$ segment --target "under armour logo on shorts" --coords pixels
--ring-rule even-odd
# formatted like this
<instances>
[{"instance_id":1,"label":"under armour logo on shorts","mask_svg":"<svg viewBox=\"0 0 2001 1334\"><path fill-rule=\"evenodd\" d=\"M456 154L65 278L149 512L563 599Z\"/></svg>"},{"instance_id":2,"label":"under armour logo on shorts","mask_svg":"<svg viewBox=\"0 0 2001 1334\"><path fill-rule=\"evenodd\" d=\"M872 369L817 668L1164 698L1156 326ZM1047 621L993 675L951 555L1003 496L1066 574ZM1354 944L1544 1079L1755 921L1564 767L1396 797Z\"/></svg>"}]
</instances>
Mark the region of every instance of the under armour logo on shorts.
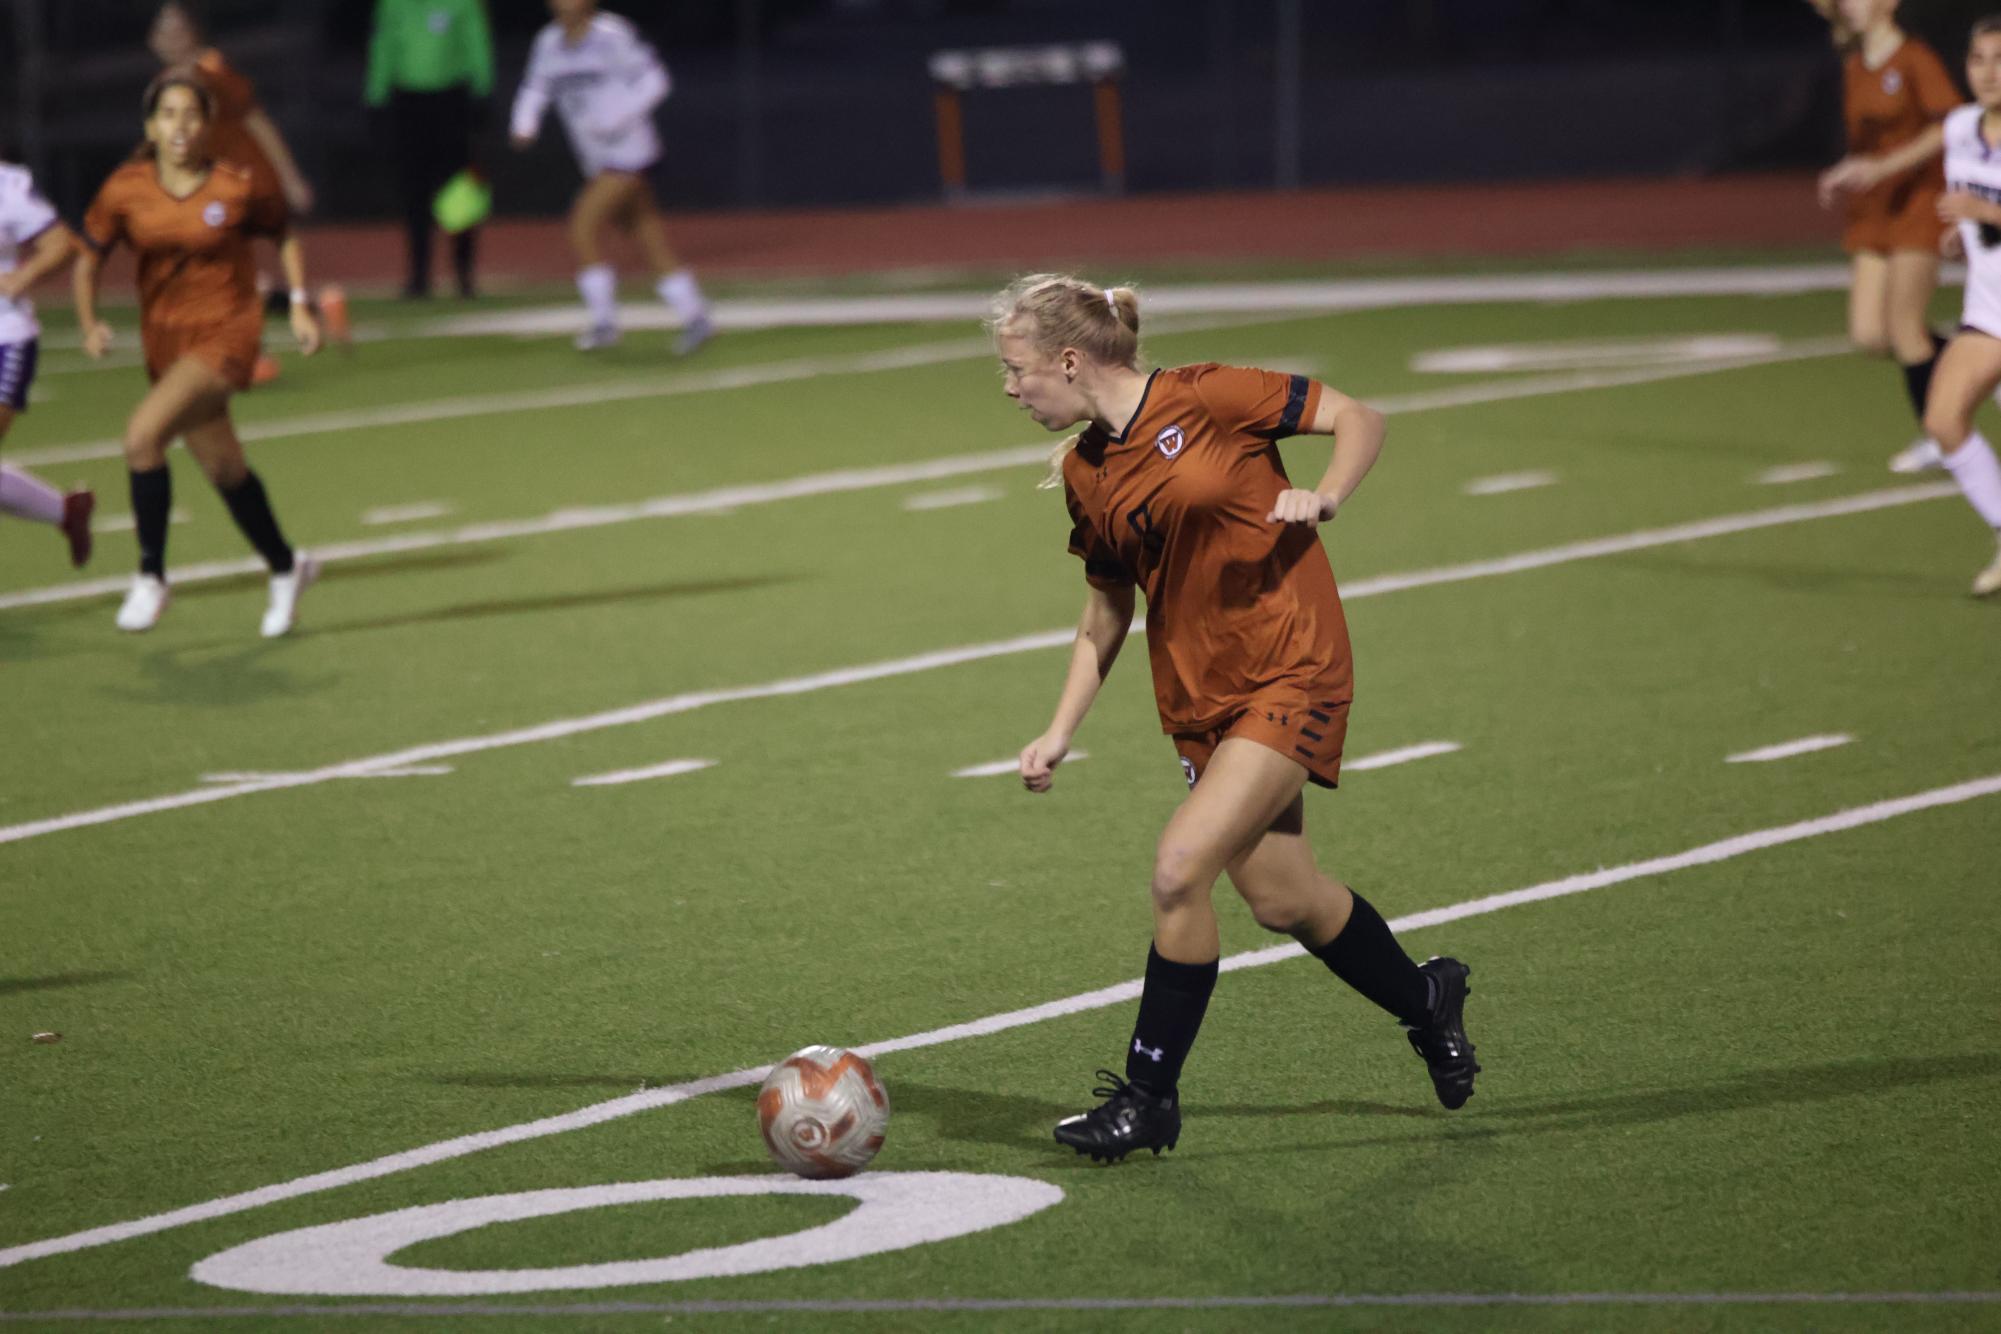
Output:
<instances>
[{"instance_id":1,"label":"under armour logo on shorts","mask_svg":"<svg viewBox=\"0 0 2001 1334\"><path fill-rule=\"evenodd\" d=\"M1180 763L1188 786L1192 789L1196 784L1198 777L1198 773L1192 761L1185 756L1180 758Z\"/></svg>"}]
</instances>

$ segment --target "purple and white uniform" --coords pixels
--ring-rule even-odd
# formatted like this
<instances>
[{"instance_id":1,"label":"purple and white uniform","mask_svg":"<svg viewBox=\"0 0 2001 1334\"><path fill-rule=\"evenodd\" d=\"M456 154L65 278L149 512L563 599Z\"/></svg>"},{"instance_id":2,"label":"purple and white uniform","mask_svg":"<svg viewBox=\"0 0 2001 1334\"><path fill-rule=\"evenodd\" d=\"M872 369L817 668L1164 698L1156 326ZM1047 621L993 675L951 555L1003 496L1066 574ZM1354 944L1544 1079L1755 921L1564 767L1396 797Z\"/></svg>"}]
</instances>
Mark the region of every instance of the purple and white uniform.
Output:
<instances>
[{"instance_id":1,"label":"purple and white uniform","mask_svg":"<svg viewBox=\"0 0 2001 1334\"><path fill-rule=\"evenodd\" d=\"M655 52L627 19L600 11L578 42L570 43L560 25L553 22L542 29L533 43L527 69L512 109L511 128L515 136L534 138L552 101L560 114L583 175L588 179L604 171L641 172L660 158L661 145L651 112L671 91L671 79Z\"/></svg>"},{"instance_id":2,"label":"purple and white uniform","mask_svg":"<svg viewBox=\"0 0 2001 1334\"><path fill-rule=\"evenodd\" d=\"M1969 192L1991 202L2001 202L2001 144L1990 146L1981 135L1982 108L1975 103L1950 112L1944 123L1947 189ZM1962 321L1965 326L2001 339L2001 229L1970 222L1958 224L1967 264Z\"/></svg>"},{"instance_id":3,"label":"purple and white uniform","mask_svg":"<svg viewBox=\"0 0 2001 1334\"><path fill-rule=\"evenodd\" d=\"M0 273L14 271L24 249L59 220L56 211L35 189L30 171L17 165L0 163ZM39 328L31 299L25 296L12 300L0 296L0 402L18 411L26 409L37 360Z\"/></svg>"}]
</instances>

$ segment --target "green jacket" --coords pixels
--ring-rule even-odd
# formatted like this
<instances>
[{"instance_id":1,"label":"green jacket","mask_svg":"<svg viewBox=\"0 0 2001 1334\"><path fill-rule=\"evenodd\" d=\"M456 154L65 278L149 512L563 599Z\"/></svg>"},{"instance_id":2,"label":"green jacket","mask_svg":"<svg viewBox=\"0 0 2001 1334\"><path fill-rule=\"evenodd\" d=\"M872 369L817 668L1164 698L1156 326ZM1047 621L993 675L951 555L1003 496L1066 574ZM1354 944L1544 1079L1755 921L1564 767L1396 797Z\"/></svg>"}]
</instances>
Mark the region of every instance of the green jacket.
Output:
<instances>
[{"instance_id":1,"label":"green jacket","mask_svg":"<svg viewBox=\"0 0 2001 1334\"><path fill-rule=\"evenodd\" d=\"M384 106L393 90L426 92L467 85L475 96L490 95L493 85L493 60L491 39L482 0L377 0L368 64L365 100L369 106Z\"/></svg>"}]
</instances>

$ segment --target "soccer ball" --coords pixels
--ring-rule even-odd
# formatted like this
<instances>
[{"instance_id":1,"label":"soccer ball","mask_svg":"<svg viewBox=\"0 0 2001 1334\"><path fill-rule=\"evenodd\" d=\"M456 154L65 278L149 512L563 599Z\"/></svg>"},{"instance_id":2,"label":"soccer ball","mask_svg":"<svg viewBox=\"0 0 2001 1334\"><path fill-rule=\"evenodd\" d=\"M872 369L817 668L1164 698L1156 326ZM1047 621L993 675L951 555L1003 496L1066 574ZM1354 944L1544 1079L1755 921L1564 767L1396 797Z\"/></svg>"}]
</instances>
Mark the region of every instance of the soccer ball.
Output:
<instances>
[{"instance_id":1,"label":"soccer ball","mask_svg":"<svg viewBox=\"0 0 2001 1334\"><path fill-rule=\"evenodd\" d=\"M838 1047L808 1046L788 1057L765 1079L756 1102L760 1129L772 1158L782 1168L803 1177L817 1179L848 1177L862 1169L881 1148L890 1111L888 1095L870 1063L862 1056Z\"/></svg>"}]
</instances>

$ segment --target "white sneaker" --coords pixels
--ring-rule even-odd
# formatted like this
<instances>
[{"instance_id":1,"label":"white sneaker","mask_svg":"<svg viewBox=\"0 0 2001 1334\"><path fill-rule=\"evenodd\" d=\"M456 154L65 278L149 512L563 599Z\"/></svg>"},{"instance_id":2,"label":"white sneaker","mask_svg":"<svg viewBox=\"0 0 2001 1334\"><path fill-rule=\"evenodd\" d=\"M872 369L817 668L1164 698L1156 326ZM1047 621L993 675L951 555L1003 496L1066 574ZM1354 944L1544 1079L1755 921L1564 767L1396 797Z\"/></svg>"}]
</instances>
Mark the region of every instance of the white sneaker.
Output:
<instances>
[{"instance_id":1,"label":"white sneaker","mask_svg":"<svg viewBox=\"0 0 2001 1334\"><path fill-rule=\"evenodd\" d=\"M621 332L617 326L609 324L596 324L578 333L575 338L575 346L581 351L593 351L611 347L620 342Z\"/></svg>"},{"instance_id":2,"label":"white sneaker","mask_svg":"<svg viewBox=\"0 0 2001 1334\"><path fill-rule=\"evenodd\" d=\"M144 632L156 625L170 600L170 591L163 580L154 576L141 574L136 576L116 615L115 624L121 630L129 632Z\"/></svg>"},{"instance_id":3,"label":"white sneaker","mask_svg":"<svg viewBox=\"0 0 2001 1334\"><path fill-rule=\"evenodd\" d=\"M1977 597L1989 596L2001 591L2001 551L1997 551L1994 560L1975 577L1972 586L1972 594Z\"/></svg>"},{"instance_id":4,"label":"white sneaker","mask_svg":"<svg viewBox=\"0 0 2001 1334\"><path fill-rule=\"evenodd\" d=\"M712 318L706 312L684 327L677 337L674 348L676 356L687 356L711 339L716 331Z\"/></svg>"},{"instance_id":5,"label":"white sneaker","mask_svg":"<svg viewBox=\"0 0 2001 1334\"><path fill-rule=\"evenodd\" d=\"M1889 463L1890 471L1901 474L1913 474L1942 468L1944 464L1943 454L1936 440L1926 437L1915 441L1892 457Z\"/></svg>"},{"instance_id":6,"label":"white sneaker","mask_svg":"<svg viewBox=\"0 0 2001 1334\"><path fill-rule=\"evenodd\" d=\"M303 552L296 552L292 572L271 576L268 607L260 626L261 635L266 638L281 637L292 630L296 622L298 600L304 589L316 581L320 571L319 562Z\"/></svg>"}]
</instances>

